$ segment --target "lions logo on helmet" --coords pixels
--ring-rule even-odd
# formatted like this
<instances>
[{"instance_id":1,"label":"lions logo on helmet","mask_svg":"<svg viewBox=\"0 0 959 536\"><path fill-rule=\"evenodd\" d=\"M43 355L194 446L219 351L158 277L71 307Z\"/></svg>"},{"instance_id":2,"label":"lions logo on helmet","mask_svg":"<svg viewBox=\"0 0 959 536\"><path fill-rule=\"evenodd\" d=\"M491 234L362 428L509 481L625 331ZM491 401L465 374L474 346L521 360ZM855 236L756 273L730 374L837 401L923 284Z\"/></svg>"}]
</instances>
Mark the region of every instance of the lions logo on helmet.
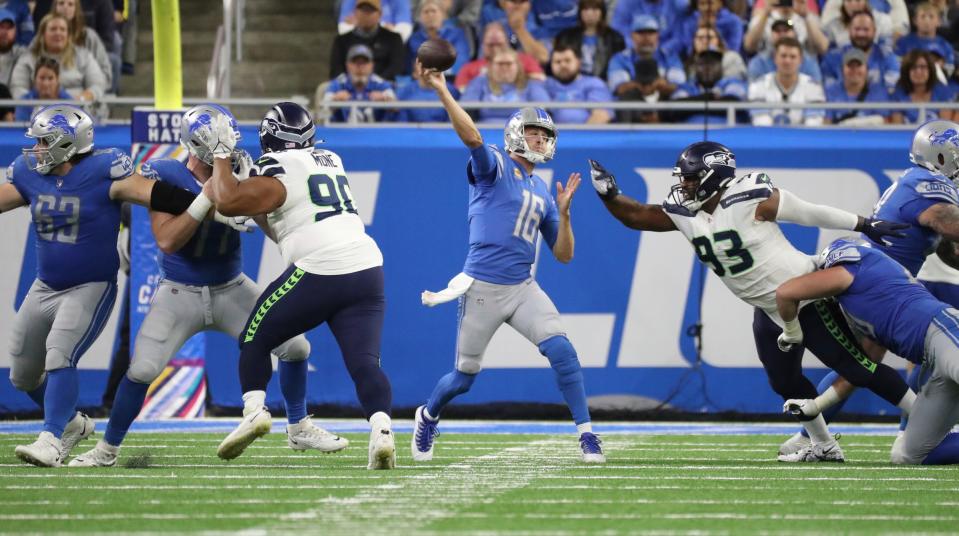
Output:
<instances>
[{"instance_id":1,"label":"lions logo on helmet","mask_svg":"<svg viewBox=\"0 0 959 536\"><path fill-rule=\"evenodd\" d=\"M919 127L914 135L910 153L910 160L916 165L945 176L955 182L959 177L959 125L951 121L936 119L927 122Z\"/></svg>"},{"instance_id":2,"label":"lions logo on helmet","mask_svg":"<svg viewBox=\"0 0 959 536\"><path fill-rule=\"evenodd\" d=\"M23 149L22 153L29 168L42 174L48 174L57 166L68 161L76 155L90 152L93 148L93 120L83 109L74 106L57 104L43 107L34 114L25 136L38 140L33 148Z\"/></svg>"}]
</instances>

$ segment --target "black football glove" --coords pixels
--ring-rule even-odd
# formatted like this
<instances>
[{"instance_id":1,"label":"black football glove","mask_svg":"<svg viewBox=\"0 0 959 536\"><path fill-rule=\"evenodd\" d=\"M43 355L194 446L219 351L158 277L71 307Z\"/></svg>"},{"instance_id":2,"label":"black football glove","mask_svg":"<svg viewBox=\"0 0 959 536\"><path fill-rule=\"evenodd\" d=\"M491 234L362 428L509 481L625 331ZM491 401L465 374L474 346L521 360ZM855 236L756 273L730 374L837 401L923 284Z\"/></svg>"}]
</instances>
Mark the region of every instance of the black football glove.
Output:
<instances>
[{"instance_id":1,"label":"black football glove","mask_svg":"<svg viewBox=\"0 0 959 536\"><path fill-rule=\"evenodd\" d=\"M594 188L600 196L605 199L612 199L621 193L614 176L609 172L597 161L589 159L591 181Z\"/></svg>"},{"instance_id":2,"label":"black football glove","mask_svg":"<svg viewBox=\"0 0 959 536\"><path fill-rule=\"evenodd\" d=\"M892 245L885 237L903 238L907 235L903 231L911 226L908 224L891 222L879 219L868 218L864 218L857 231L861 232L874 242L888 246Z\"/></svg>"}]
</instances>

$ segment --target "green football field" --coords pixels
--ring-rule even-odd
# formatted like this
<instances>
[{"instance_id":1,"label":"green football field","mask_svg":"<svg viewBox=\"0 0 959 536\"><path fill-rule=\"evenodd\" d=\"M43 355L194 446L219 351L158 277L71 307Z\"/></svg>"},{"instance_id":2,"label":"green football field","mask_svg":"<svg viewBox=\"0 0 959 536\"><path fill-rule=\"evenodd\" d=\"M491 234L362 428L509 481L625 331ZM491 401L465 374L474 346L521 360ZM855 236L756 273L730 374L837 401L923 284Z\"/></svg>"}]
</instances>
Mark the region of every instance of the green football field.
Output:
<instances>
[{"instance_id":1,"label":"green football field","mask_svg":"<svg viewBox=\"0 0 959 536\"><path fill-rule=\"evenodd\" d=\"M255 443L237 460L223 463L214 453L222 434L131 433L116 468L78 469L42 469L24 465L13 455L14 445L34 440L35 435L0 434L0 533L125 533L195 532L243 534L525 534L578 534L905 533L956 533L959 527L959 469L952 467L895 467L887 463L892 436L849 435L841 440L847 464L780 464L773 459L783 435L605 435L604 444L609 460L604 466L586 466L579 461L575 439L567 435L445 434L438 438L435 461L413 465L409 457L409 434L397 434L399 467L394 471L366 471L366 434L346 434L352 443L344 452L328 455L298 453L287 448L284 434L273 433ZM93 445L89 440L78 447L77 453ZM122 467L132 461L149 467Z\"/></svg>"}]
</instances>

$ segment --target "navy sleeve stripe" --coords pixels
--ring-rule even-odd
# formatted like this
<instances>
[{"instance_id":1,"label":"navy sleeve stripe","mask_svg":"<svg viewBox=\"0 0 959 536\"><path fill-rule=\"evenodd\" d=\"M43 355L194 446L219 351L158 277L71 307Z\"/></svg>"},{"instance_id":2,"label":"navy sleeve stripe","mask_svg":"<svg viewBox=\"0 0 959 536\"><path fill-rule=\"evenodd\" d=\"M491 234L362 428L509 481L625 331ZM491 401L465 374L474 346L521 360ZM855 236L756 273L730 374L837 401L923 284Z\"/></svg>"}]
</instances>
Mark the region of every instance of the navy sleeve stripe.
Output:
<instances>
[{"instance_id":1,"label":"navy sleeve stripe","mask_svg":"<svg viewBox=\"0 0 959 536\"><path fill-rule=\"evenodd\" d=\"M695 213L694 213L685 207L677 204L667 203L663 203L663 207L666 212L686 217L695 217Z\"/></svg>"},{"instance_id":2,"label":"navy sleeve stripe","mask_svg":"<svg viewBox=\"0 0 959 536\"><path fill-rule=\"evenodd\" d=\"M767 188L757 188L750 190L730 195L724 198L720 202L722 208L727 208L732 205L754 199L763 198L769 198L771 195L771 190Z\"/></svg>"},{"instance_id":3,"label":"navy sleeve stripe","mask_svg":"<svg viewBox=\"0 0 959 536\"><path fill-rule=\"evenodd\" d=\"M278 175L283 175L286 173L284 168L278 164L268 167L259 169L255 169L251 176L260 176L275 177Z\"/></svg>"}]
</instances>

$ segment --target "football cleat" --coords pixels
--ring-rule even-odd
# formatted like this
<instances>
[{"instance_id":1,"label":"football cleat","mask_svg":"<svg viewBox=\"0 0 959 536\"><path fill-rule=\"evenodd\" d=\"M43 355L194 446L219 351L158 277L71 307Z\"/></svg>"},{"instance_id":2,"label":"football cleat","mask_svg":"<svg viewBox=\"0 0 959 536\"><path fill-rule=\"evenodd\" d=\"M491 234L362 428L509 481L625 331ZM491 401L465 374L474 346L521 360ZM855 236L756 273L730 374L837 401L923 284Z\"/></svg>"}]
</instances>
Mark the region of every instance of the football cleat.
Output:
<instances>
[{"instance_id":1,"label":"football cleat","mask_svg":"<svg viewBox=\"0 0 959 536\"><path fill-rule=\"evenodd\" d=\"M236 458L256 439L269 433L272 426L271 415L265 406L245 414L238 427L222 441L217 450L218 457L227 460Z\"/></svg>"},{"instance_id":2,"label":"football cleat","mask_svg":"<svg viewBox=\"0 0 959 536\"><path fill-rule=\"evenodd\" d=\"M330 432L313 424L310 415L295 424L287 426L288 444L291 449L301 451L312 449L318 450L324 453L332 453L345 449L349 444L348 440Z\"/></svg>"},{"instance_id":3,"label":"football cleat","mask_svg":"<svg viewBox=\"0 0 959 536\"><path fill-rule=\"evenodd\" d=\"M85 413L77 412L66 426L61 438L63 459L67 459L66 458L79 442L89 437L93 434L95 427L94 422Z\"/></svg>"},{"instance_id":4,"label":"football cleat","mask_svg":"<svg viewBox=\"0 0 959 536\"><path fill-rule=\"evenodd\" d=\"M438 419L434 420L429 419L426 415L426 405L416 408L413 435L411 442L411 447L412 457L414 461L428 461L432 460L433 454L433 446L435 437L439 435L438 426Z\"/></svg>"},{"instance_id":5,"label":"football cleat","mask_svg":"<svg viewBox=\"0 0 959 536\"><path fill-rule=\"evenodd\" d=\"M34 443L27 445L20 445L15 448L15 453L18 458L27 463L41 467L60 467L63 458L62 451L62 442L51 433L45 431L40 433L38 438Z\"/></svg>"},{"instance_id":6,"label":"football cleat","mask_svg":"<svg viewBox=\"0 0 959 536\"><path fill-rule=\"evenodd\" d=\"M114 446L112 452L108 447L104 447L101 442L88 451L74 457L68 464L69 467L112 467L116 464L119 448Z\"/></svg>"},{"instance_id":7,"label":"football cleat","mask_svg":"<svg viewBox=\"0 0 959 536\"><path fill-rule=\"evenodd\" d=\"M590 432L584 432L579 438L583 461L587 463L605 463L606 459L601 446L602 441L594 434Z\"/></svg>"},{"instance_id":8,"label":"football cleat","mask_svg":"<svg viewBox=\"0 0 959 536\"><path fill-rule=\"evenodd\" d=\"M811 445L811 440L800 432L796 432L796 433L780 445L778 452L779 455L791 455Z\"/></svg>"},{"instance_id":9,"label":"football cleat","mask_svg":"<svg viewBox=\"0 0 959 536\"><path fill-rule=\"evenodd\" d=\"M792 463L809 462L834 462L843 463L845 460L842 450L837 441L833 440L827 443L813 444L808 446L792 454L778 456L778 460L782 462Z\"/></svg>"},{"instance_id":10,"label":"football cleat","mask_svg":"<svg viewBox=\"0 0 959 536\"><path fill-rule=\"evenodd\" d=\"M368 459L368 469L373 470L383 470L395 468L395 446L394 435L390 429L382 428L380 429L372 429L370 437Z\"/></svg>"}]
</instances>

